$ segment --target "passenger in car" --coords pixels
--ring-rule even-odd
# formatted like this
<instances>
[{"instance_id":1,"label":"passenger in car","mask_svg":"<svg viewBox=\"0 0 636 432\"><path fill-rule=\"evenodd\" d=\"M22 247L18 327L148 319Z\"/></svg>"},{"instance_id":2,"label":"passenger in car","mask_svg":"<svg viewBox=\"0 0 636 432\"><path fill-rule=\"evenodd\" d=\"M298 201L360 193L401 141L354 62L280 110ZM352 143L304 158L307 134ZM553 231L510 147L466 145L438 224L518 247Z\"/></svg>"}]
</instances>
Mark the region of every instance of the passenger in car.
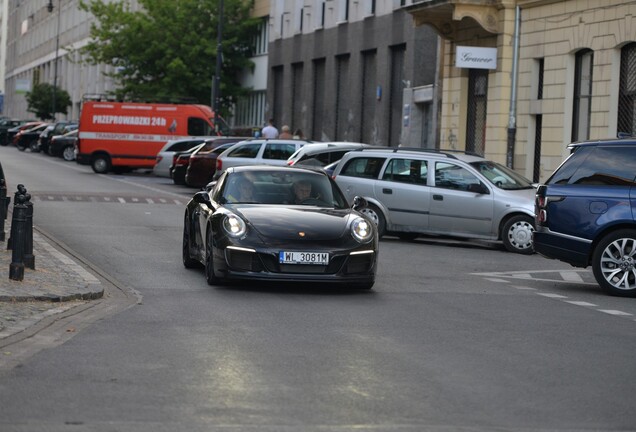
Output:
<instances>
[{"instance_id":1,"label":"passenger in car","mask_svg":"<svg viewBox=\"0 0 636 432\"><path fill-rule=\"evenodd\" d=\"M240 178L234 185L234 187L231 191L227 196L227 202L240 202L244 203L249 202L255 202L256 200L254 193L254 186L250 180L246 178Z\"/></svg>"},{"instance_id":2,"label":"passenger in car","mask_svg":"<svg viewBox=\"0 0 636 432\"><path fill-rule=\"evenodd\" d=\"M296 204L301 204L307 199L311 198L312 188L311 182L307 180L299 180L294 183L292 188L294 195L293 202Z\"/></svg>"}]
</instances>

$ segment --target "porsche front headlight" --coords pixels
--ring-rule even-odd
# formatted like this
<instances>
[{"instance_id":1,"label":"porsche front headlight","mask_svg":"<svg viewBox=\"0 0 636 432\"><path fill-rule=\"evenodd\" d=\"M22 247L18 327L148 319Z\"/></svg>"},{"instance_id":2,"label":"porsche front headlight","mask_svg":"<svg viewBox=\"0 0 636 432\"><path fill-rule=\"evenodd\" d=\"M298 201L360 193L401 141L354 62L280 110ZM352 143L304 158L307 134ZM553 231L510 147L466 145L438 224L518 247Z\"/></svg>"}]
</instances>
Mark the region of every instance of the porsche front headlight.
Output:
<instances>
[{"instance_id":1,"label":"porsche front headlight","mask_svg":"<svg viewBox=\"0 0 636 432\"><path fill-rule=\"evenodd\" d=\"M353 236L357 241L361 243L365 243L371 240L373 231L370 223L361 217L358 217L352 221L351 226L351 232Z\"/></svg>"},{"instance_id":2,"label":"porsche front headlight","mask_svg":"<svg viewBox=\"0 0 636 432\"><path fill-rule=\"evenodd\" d=\"M246 231L246 225L244 221L239 217L233 214L229 214L224 217L223 223L223 227L227 233L229 235L233 237L240 237L244 235Z\"/></svg>"}]
</instances>

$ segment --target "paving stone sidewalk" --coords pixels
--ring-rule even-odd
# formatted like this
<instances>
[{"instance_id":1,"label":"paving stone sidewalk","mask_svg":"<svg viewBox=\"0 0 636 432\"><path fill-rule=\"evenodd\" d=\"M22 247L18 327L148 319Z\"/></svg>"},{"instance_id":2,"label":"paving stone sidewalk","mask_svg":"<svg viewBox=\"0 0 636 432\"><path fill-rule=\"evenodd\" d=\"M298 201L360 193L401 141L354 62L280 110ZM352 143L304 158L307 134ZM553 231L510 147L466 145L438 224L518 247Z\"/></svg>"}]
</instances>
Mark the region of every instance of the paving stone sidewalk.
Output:
<instances>
[{"instance_id":1,"label":"paving stone sidewalk","mask_svg":"<svg viewBox=\"0 0 636 432\"><path fill-rule=\"evenodd\" d=\"M9 271L12 258L12 251L6 249L10 234L10 215L5 224L5 241L0 243L0 340L24 330L48 316L60 313L91 300L101 298L104 292L101 282L61 249L54 246L54 244L34 229L33 236L33 254L35 258L35 270L25 268L23 281L14 281L9 278Z\"/></svg>"}]
</instances>

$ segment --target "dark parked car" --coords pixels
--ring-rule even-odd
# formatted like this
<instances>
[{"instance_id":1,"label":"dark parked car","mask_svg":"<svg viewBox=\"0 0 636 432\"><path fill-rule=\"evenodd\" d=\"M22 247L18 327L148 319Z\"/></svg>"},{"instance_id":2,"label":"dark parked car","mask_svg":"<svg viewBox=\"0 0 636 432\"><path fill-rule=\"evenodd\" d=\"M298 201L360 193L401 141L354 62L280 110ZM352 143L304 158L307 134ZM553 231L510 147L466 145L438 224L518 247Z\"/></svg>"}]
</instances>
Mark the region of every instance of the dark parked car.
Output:
<instances>
[{"instance_id":1,"label":"dark parked car","mask_svg":"<svg viewBox=\"0 0 636 432\"><path fill-rule=\"evenodd\" d=\"M49 154L62 157L65 161L71 161L75 160L75 148L78 138L78 130L76 129L61 135L53 136L50 141L49 148Z\"/></svg>"},{"instance_id":2,"label":"dark parked car","mask_svg":"<svg viewBox=\"0 0 636 432\"><path fill-rule=\"evenodd\" d=\"M179 185L185 185L185 177L190 157L197 149L204 145L204 143L202 143L185 151L181 152L175 152L173 155L173 162L170 168L170 176L172 179L174 184Z\"/></svg>"},{"instance_id":3,"label":"dark parked car","mask_svg":"<svg viewBox=\"0 0 636 432\"><path fill-rule=\"evenodd\" d=\"M595 279L606 292L612 295L636 297L636 203L633 198L636 185L636 139L630 138L573 143L569 145L570 155L544 184L540 185L537 191L535 205L536 229L533 240L535 251L545 256L566 262L576 267L592 266Z\"/></svg>"},{"instance_id":4,"label":"dark parked car","mask_svg":"<svg viewBox=\"0 0 636 432\"><path fill-rule=\"evenodd\" d=\"M242 279L297 282L302 283L315 281L344 284L348 287L370 289L374 285L378 247L378 237L375 225L358 211L367 203L363 198L356 197L353 207L349 205L335 182L324 173L307 169L266 166L243 166L228 168L211 189L196 193L185 209L182 252L184 267L191 268L204 264L207 283L214 286L230 279Z\"/></svg>"},{"instance_id":5,"label":"dark parked car","mask_svg":"<svg viewBox=\"0 0 636 432\"><path fill-rule=\"evenodd\" d=\"M11 141L8 135L8 130L14 128L28 122L26 120L12 119L2 119L0 122L0 145L4 146L8 145Z\"/></svg>"},{"instance_id":6,"label":"dark parked car","mask_svg":"<svg viewBox=\"0 0 636 432\"><path fill-rule=\"evenodd\" d=\"M78 123L74 121L59 121L45 129L40 135L38 139L38 146L40 151L48 154L54 156L58 156L60 152L56 153L50 151L50 144L51 140L54 136L63 135L73 130L77 129Z\"/></svg>"},{"instance_id":7,"label":"dark parked car","mask_svg":"<svg viewBox=\"0 0 636 432\"><path fill-rule=\"evenodd\" d=\"M216 170L216 160L218 155L235 143L247 139L243 137L219 137L206 140L203 146L194 152L190 157L185 176L185 184L192 187L203 187L212 180Z\"/></svg>"},{"instance_id":8,"label":"dark parked car","mask_svg":"<svg viewBox=\"0 0 636 432\"><path fill-rule=\"evenodd\" d=\"M31 129L44 123L40 121L28 121L30 122L25 122L21 124L7 130L6 137L6 144L10 143L15 145L15 136L19 133L24 130Z\"/></svg>"},{"instance_id":9,"label":"dark parked car","mask_svg":"<svg viewBox=\"0 0 636 432\"><path fill-rule=\"evenodd\" d=\"M18 150L23 151L28 148L33 152L39 152L38 139L43 131L50 125L47 123L42 123L31 128L24 129L20 131L14 136L13 141Z\"/></svg>"}]
</instances>

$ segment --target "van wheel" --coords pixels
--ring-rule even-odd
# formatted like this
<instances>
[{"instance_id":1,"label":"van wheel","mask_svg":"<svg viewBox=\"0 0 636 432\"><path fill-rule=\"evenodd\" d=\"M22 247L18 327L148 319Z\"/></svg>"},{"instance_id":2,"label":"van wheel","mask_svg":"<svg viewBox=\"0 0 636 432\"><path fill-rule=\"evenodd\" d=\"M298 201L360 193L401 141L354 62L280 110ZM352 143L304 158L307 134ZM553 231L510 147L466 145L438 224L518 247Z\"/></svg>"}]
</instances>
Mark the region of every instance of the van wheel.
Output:
<instances>
[{"instance_id":1,"label":"van wheel","mask_svg":"<svg viewBox=\"0 0 636 432\"><path fill-rule=\"evenodd\" d=\"M105 174L109 172L111 168L111 162L109 156L104 154L98 154L93 156L91 164L92 168L95 173L101 174Z\"/></svg>"},{"instance_id":2,"label":"van wheel","mask_svg":"<svg viewBox=\"0 0 636 432\"><path fill-rule=\"evenodd\" d=\"M65 161L71 161L75 160L74 146L65 146L62 152L62 156Z\"/></svg>"},{"instance_id":3,"label":"van wheel","mask_svg":"<svg viewBox=\"0 0 636 432\"><path fill-rule=\"evenodd\" d=\"M610 295L625 297L636 297L636 259L633 257L636 252L636 230L624 229L609 234L602 239L595 248L593 253L592 260L593 272L596 280L603 289Z\"/></svg>"},{"instance_id":4,"label":"van wheel","mask_svg":"<svg viewBox=\"0 0 636 432\"><path fill-rule=\"evenodd\" d=\"M518 215L510 218L503 226L501 234L501 238L505 247L508 251L528 255L532 254L534 252L532 242L532 238L534 230L533 219L526 215Z\"/></svg>"},{"instance_id":5,"label":"van wheel","mask_svg":"<svg viewBox=\"0 0 636 432\"><path fill-rule=\"evenodd\" d=\"M379 208L373 204L369 204L366 208L362 209L360 212L368 217L376 224L378 233L378 238L380 238L385 234L386 230L386 222L383 214Z\"/></svg>"}]
</instances>

